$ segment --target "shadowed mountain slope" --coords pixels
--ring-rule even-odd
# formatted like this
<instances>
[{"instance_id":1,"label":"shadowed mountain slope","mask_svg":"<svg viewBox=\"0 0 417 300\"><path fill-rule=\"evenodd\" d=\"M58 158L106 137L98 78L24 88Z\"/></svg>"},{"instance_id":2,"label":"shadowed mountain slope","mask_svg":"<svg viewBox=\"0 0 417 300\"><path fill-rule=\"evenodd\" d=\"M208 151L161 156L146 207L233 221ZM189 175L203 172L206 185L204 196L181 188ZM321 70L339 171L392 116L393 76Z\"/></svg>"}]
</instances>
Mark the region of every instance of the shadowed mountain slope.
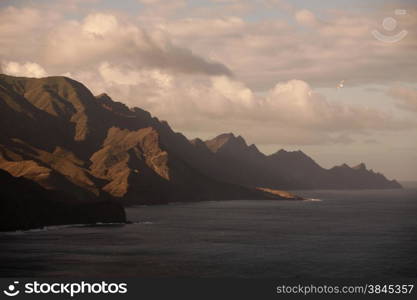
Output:
<instances>
[{"instance_id":1,"label":"shadowed mountain slope","mask_svg":"<svg viewBox=\"0 0 417 300\"><path fill-rule=\"evenodd\" d=\"M85 224L101 222L112 223L116 223L126 222L125 213L123 207L116 203L104 201L93 203L75 203L69 198L67 194L60 191L53 191L47 190L31 180L14 177L5 171L0 170L0 180L1 184L0 195L0 231L22 230L34 228L39 228L48 225L79 224Z\"/></svg>"},{"instance_id":2,"label":"shadowed mountain slope","mask_svg":"<svg viewBox=\"0 0 417 300\"><path fill-rule=\"evenodd\" d=\"M289 152L282 149L271 155L264 155L253 145L248 146L242 137L229 134L222 134L210 140L204 141L207 147L221 164L228 170L228 179L232 182L252 186L289 189L378 189L401 188L400 184L394 180L388 180L383 175L367 169L363 163L352 168L346 165L338 166L329 169L324 169L302 151L295 151ZM196 147L202 148L203 146L197 146L195 142Z\"/></svg>"},{"instance_id":3,"label":"shadowed mountain slope","mask_svg":"<svg viewBox=\"0 0 417 300\"><path fill-rule=\"evenodd\" d=\"M125 204L165 203L172 201L185 201L239 199L288 199L289 193L270 192L272 189L345 188L398 188L399 184L369 170L363 164L355 168L335 167L329 170L324 169L301 151L293 152L279 151L272 155L267 156L260 152L255 145L248 145L242 137L227 133L205 142L200 139L189 141L183 134L174 132L167 122L159 120L140 108L130 108L119 102L115 102L106 94L95 96L82 84L66 77L28 78L0 75L0 168L17 177L23 177L36 182L46 189L63 191L76 202L88 202L103 198L111 198Z\"/></svg>"},{"instance_id":4,"label":"shadowed mountain slope","mask_svg":"<svg viewBox=\"0 0 417 300\"><path fill-rule=\"evenodd\" d=\"M17 177L22 177L35 181L47 189L63 191L76 202L94 201L94 199L109 197L124 204L141 204L164 203L175 201L221 200L226 199L283 199L292 198L224 181L218 176L211 176L214 172L206 172L205 166L215 164L215 156L207 149L199 150L181 134L173 132L167 123L151 116L148 112L138 108L131 109L121 103L113 101L108 95L102 94L96 97L82 84L66 77L50 77L38 79L0 75L1 98L0 124L1 128L0 141L0 167ZM212 170L218 172L218 167Z\"/></svg>"}]
</instances>

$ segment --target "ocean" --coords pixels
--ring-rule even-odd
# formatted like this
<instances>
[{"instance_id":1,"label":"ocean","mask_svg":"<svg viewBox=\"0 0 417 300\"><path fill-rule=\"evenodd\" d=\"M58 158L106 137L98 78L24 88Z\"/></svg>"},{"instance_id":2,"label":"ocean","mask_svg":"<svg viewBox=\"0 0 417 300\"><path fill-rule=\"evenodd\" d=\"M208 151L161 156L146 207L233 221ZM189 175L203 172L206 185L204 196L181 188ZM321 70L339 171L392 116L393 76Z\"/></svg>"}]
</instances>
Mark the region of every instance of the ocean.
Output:
<instances>
[{"instance_id":1,"label":"ocean","mask_svg":"<svg viewBox=\"0 0 417 300\"><path fill-rule=\"evenodd\" d=\"M407 188L400 190L319 191L296 191L294 192L311 200L304 201L273 201L269 200L219 201L192 203L176 203L168 205L131 207L127 209L128 217L132 224L109 224L61 226L29 231L0 233L0 277L95 277L190 278L286 278L290 279L329 278L417 278L417 188Z\"/></svg>"}]
</instances>

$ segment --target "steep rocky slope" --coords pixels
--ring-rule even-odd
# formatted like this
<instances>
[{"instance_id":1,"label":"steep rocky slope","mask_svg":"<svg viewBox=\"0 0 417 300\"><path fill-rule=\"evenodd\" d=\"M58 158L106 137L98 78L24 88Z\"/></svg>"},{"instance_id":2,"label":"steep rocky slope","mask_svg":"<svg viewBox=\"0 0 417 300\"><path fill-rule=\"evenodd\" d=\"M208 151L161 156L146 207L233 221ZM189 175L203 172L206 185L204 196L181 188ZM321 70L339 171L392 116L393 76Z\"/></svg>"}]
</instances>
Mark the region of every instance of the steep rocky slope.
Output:
<instances>
[{"instance_id":1,"label":"steep rocky slope","mask_svg":"<svg viewBox=\"0 0 417 300\"><path fill-rule=\"evenodd\" d=\"M212 176L203 168L206 163L213 164L215 159L209 150L204 153L200 152L181 134L173 132L167 123L151 116L148 112L137 108L130 109L122 103L114 102L106 93L96 97L84 86L80 83L65 77L52 77L37 79L0 75L0 125L2 129L0 136L0 168L17 177L22 177L35 181L47 189L63 191L77 202L84 202L107 197L124 204L137 204L166 203L172 201L184 201L238 199L282 199L291 198L224 181L216 176Z\"/></svg>"},{"instance_id":2,"label":"steep rocky slope","mask_svg":"<svg viewBox=\"0 0 417 300\"><path fill-rule=\"evenodd\" d=\"M33 228L39 228L48 225L77 224L82 224L102 222L110 223L117 222L117 223L126 222L125 212L122 206L116 203L106 201L102 201L93 203L74 203L70 197L65 193L58 191L53 191L47 190L31 180L14 177L5 171L0 170L0 180L1 184L0 195L0 231L23 230Z\"/></svg>"},{"instance_id":3,"label":"steep rocky slope","mask_svg":"<svg viewBox=\"0 0 417 300\"><path fill-rule=\"evenodd\" d=\"M62 191L76 203L94 202L98 199L112 199L124 204L166 203L172 201L220 200L227 199L288 199L289 193L272 192L271 189L346 188L400 188L397 182L388 180L382 175L366 169L363 165L356 168L341 166L327 170L321 167L301 151L289 152L282 150L268 156L260 152L255 145L247 145L244 139L231 133L221 135L209 141L197 139L190 141L183 135L172 130L167 122L159 120L140 108L129 108L123 104L114 101L106 94L95 96L81 83L65 77L50 77L38 79L0 75L0 168L17 177L22 177L36 182L46 189Z\"/></svg>"}]
</instances>

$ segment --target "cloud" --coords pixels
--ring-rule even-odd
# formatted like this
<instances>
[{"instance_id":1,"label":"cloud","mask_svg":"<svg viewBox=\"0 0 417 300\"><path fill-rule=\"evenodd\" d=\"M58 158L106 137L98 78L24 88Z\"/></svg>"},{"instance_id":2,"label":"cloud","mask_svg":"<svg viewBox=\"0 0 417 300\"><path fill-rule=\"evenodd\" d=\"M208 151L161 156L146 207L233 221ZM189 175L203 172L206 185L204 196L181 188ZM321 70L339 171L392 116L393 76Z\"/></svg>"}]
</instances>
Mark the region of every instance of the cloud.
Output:
<instances>
[{"instance_id":1,"label":"cloud","mask_svg":"<svg viewBox=\"0 0 417 300\"><path fill-rule=\"evenodd\" d=\"M300 23L301 25L310 26L314 27L315 26L319 25L319 22L316 17L311 11L307 10L300 10L295 13L295 17L296 21Z\"/></svg>"},{"instance_id":2,"label":"cloud","mask_svg":"<svg viewBox=\"0 0 417 300\"><path fill-rule=\"evenodd\" d=\"M1 21L0 26L1 38L10 37L15 37L16 35L19 37L29 30L32 30L33 27L37 27L41 23L42 19L41 13L37 9L31 8L21 8L21 9L11 6L1 9L0 14L2 22Z\"/></svg>"},{"instance_id":3,"label":"cloud","mask_svg":"<svg viewBox=\"0 0 417 300\"><path fill-rule=\"evenodd\" d=\"M140 15L150 18L154 18L158 19L163 17L165 18L174 15L179 11L187 8L187 0L172 0L168 1L162 0L138 0L139 3L143 5L143 9Z\"/></svg>"},{"instance_id":4,"label":"cloud","mask_svg":"<svg viewBox=\"0 0 417 300\"><path fill-rule=\"evenodd\" d=\"M107 34L115 31L119 25L117 19L114 15L106 14L91 14L86 17L82 26L82 30L87 33L98 36L99 37L103 37Z\"/></svg>"},{"instance_id":5,"label":"cloud","mask_svg":"<svg viewBox=\"0 0 417 300\"><path fill-rule=\"evenodd\" d=\"M208 57L215 57L217 61L225 62L239 78L256 91L266 91L278 81L284 81L299 78L316 86L333 87L342 79L348 79L352 86L371 84L385 84L391 82L393 77L400 81L416 83L415 71L417 67L417 32L411 29L417 27L417 19L412 16L417 13L416 6L407 10L409 14L398 17L398 27L395 32L387 33L382 27L382 21L386 15L393 12L380 9L368 14L345 11L329 11L319 16L308 10L296 10L292 16L296 22L288 21L284 18L270 19L266 18L255 21L248 21L238 16L228 17L208 17L180 18L163 20L157 25L167 32L177 44L187 44L191 49ZM408 35L402 40L393 44L387 44L375 39L370 32L376 28L385 34L394 34L403 29L408 30Z\"/></svg>"},{"instance_id":6,"label":"cloud","mask_svg":"<svg viewBox=\"0 0 417 300\"><path fill-rule=\"evenodd\" d=\"M208 136L218 132L233 131L248 137L253 142L264 144L277 143L297 144L352 143L359 135L362 139L371 137L373 132L395 131L408 128L409 122L402 120L398 120L392 115L381 110L332 101L316 91L307 83L301 80L292 80L279 83L262 95L256 93L242 82L236 79L225 76L192 76L188 74L179 75L168 70L154 69L138 70L105 62L98 67L97 74L93 71L71 74L77 79L87 84L96 94L106 92L116 100L124 102L131 106L136 106L146 109L159 118L168 120L175 129L184 132L190 136L197 135Z\"/></svg>"},{"instance_id":7,"label":"cloud","mask_svg":"<svg viewBox=\"0 0 417 300\"><path fill-rule=\"evenodd\" d=\"M169 69L177 72L232 76L232 73L228 67L211 59L207 59L186 48L172 43L169 36L160 31L155 30L149 31L140 26L132 20L110 13L95 13L87 14L82 20L66 19L62 14L45 11L41 12L34 8L22 8L8 7L0 10L0 56L6 60L15 61L34 60L47 67L54 73L72 72L81 68L88 68L94 66L104 61L110 61L116 64L126 64L139 69L144 68L156 67L162 69Z\"/></svg>"},{"instance_id":8,"label":"cloud","mask_svg":"<svg viewBox=\"0 0 417 300\"><path fill-rule=\"evenodd\" d=\"M328 11L319 15L306 9L282 8L286 1L262 0L255 9L248 1L219 2L209 6L186 6L183 0L172 1L171 5L182 12L175 15L158 13L159 9L166 9L166 1L146 0L141 2L144 7L136 19L114 11L87 13L78 18L71 18L58 9L50 10L45 7L41 10L34 7L7 7L0 10L0 57L10 61L36 61L55 74L96 67L104 61L119 65L128 65L138 69L145 68L169 69L175 72L214 75L235 75L255 92L268 90L277 82L299 78L315 86L334 87L341 79L348 79L351 86L388 83L394 78L399 81L416 83L415 70L417 66L417 32L410 29L417 27L417 19L412 17L417 11L413 6L407 9L408 14L398 17L398 30L407 29L410 33L401 41L394 44L386 44L375 39L370 32L375 28L386 34L381 25L386 12L381 8L367 15L344 11ZM273 10L293 18L295 22L286 18L264 18L248 21L239 9L228 11L231 5L251 7L249 11ZM221 14L215 14L210 10L221 10Z\"/></svg>"},{"instance_id":9,"label":"cloud","mask_svg":"<svg viewBox=\"0 0 417 300\"><path fill-rule=\"evenodd\" d=\"M43 67L36 63L32 62L26 62L22 63L16 62L10 61L12 62L7 62L3 63L0 69L1 70L2 69L5 74L16 76L33 77L38 78L47 76L47 73Z\"/></svg>"},{"instance_id":10,"label":"cloud","mask_svg":"<svg viewBox=\"0 0 417 300\"><path fill-rule=\"evenodd\" d=\"M294 127L305 127L321 129L326 131L375 129L386 129L387 125L380 124L390 120L389 116L380 111L358 107L328 101L324 96L314 91L306 82L299 80L289 80L291 81L276 84L274 88L269 91L264 101L264 113L274 114L278 114L282 122L291 122Z\"/></svg>"},{"instance_id":11,"label":"cloud","mask_svg":"<svg viewBox=\"0 0 417 300\"><path fill-rule=\"evenodd\" d=\"M331 11L318 15L312 11L296 9L282 0L261 0L256 12L266 9L287 14L285 18L256 18L248 21L247 12L255 9L252 1L220 1L209 6L184 6L186 1L177 1L141 0L139 15L135 16L109 10L102 12L97 8L94 13L83 12L80 0L73 0L70 11L78 13L76 18L65 13L65 9L30 6L0 8L0 56L3 62L3 70L10 74L30 76L60 75L65 74L83 82L96 93L107 92L116 100L149 110L155 115L169 121L174 128L189 134L212 135L219 132L232 131L248 136L253 142L303 144L344 143L373 138L373 133L403 130L409 123L397 119L385 110L368 108L353 101L337 102L317 92L317 87L334 87L344 78L351 86L373 83L381 85L394 79L405 82L415 82L417 34L413 31L400 43L388 45L374 39L370 33L371 29L380 27L381 15L361 15L350 12ZM405 15L401 23L402 28L414 28L417 24L416 19Z\"/></svg>"},{"instance_id":12,"label":"cloud","mask_svg":"<svg viewBox=\"0 0 417 300\"><path fill-rule=\"evenodd\" d=\"M242 1L240 0L211 0L212 2L217 3L236 3Z\"/></svg>"},{"instance_id":13,"label":"cloud","mask_svg":"<svg viewBox=\"0 0 417 300\"><path fill-rule=\"evenodd\" d=\"M120 21L114 15L97 13L87 16L81 23L75 22L68 22L50 34L47 40L47 48L45 49L44 60L54 65L67 64L78 67L85 64L97 63L104 60L111 60L115 63L132 65L138 68L147 68L151 67L164 68L187 73L201 73L211 75L231 75L231 71L223 64L205 59L184 48L174 45L167 36L157 32L149 32L133 24Z\"/></svg>"},{"instance_id":14,"label":"cloud","mask_svg":"<svg viewBox=\"0 0 417 300\"><path fill-rule=\"evenodd\" d=\"M397 101L397 106L402 109L404 109L410 111L417 112L417 89L401 86L395 86L397 87L393 87L388 90L387 94L393 98Z\"/></svg>"},{"instance_id":15,"label":"cloud","mask_svg":"<svg viewBox=\"0 0 417 300\"><path fill-rule=\"evenodd\" d=\"M11 6L0 9L0 57L10 60L22 59L23 60L37 60L38 47L43 40L46 32L52 28L60 19L60 14L50 10L41 11L37 9L29 7L25 7L19 8Z\"/></svg>"}]
</instances>

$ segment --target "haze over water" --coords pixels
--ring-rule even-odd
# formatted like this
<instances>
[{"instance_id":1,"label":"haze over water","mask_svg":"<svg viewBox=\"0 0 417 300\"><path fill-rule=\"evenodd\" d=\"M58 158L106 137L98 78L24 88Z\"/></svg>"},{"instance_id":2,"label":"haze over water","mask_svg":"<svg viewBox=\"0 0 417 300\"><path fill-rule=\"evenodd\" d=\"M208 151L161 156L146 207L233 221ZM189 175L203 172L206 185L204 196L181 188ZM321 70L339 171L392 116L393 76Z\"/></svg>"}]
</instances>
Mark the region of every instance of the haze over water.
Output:
<instances>
[{"instance_id":1,"label":"haze over water","mask_svg":"<svg viewBox=\"0 0 417 300\"><path fill-rule=\"evenodd\" d=\"M417 209L417 188L408 188L403 190L335 191L305 191L296 193L322 201L237 201L186 203L156 206L140 206L127 209L128 217L135 224L125 225L79 226L60 227L24 232L0 233L1 252L0 257L1 270L0 276L113 276L158 277L214 277L285 278L414 278L417 273L417 220L415 216Z\"/></svg>"}]
</instances>

